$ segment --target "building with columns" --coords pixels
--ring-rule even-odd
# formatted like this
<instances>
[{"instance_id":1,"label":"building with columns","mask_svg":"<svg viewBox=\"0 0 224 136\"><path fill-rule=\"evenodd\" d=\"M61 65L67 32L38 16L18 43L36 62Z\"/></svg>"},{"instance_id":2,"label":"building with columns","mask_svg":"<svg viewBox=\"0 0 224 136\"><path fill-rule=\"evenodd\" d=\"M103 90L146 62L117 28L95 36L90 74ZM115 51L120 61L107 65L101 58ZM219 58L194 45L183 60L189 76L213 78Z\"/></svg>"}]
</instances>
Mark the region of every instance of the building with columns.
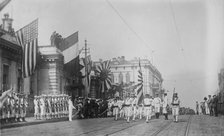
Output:
<instances>
[{"instance_id":1,"label":"building with columns","mask_svg":"<svg viewBox=\"0 0 224 136\"><path fill-rule=\"evenodd\" d=\"M3 24L0 27L0 87L1 93L11 88L12 87L14 87L14 91L15 89L17 93L21 93L22 89L22 72L21 68L22 54L22 47L17 44L16 39L13 28L12 27L12 21L13 21L10 17L9 19L9 14L5 14L3 19L2 20Z\"/></svg>"},{"instance_id":2,"label":"building with columns","mask_svg":"<svg viewBox=\"0 0 224 136\"><path fill-rule=\"evenodd\" d=\"M126 85L124 84L131 85L129 84L136 85L138 82L138 72L140 68L139 65L139 59L136 58L132 60L126 60L124 56L120 56L122 57L114 58L112 59L110 65L110 69L112 73L112 84L117 84L117 85L121 84ZM143 73L143 93L145 94L149 94L153 96L155 96L156 93L162 94L162 83L163 81L161 73L158 71L156 67L152 65L150 61L147 59L141 59L140 61L142 73ZM97 65L103 60L101 60L98 62L94 62L96 66Z\"/></svg>"},{"instance_id":3,"label":"building with columns","mask_svg":"<svg viewBox=\"0 0 224 136\"><path fill-rule=\"evenodd\" d=\"M126 61L124 56L120 56L122 57L114 58L113 58L111 62L112 82L116 84L127 84L132 83L137 84L138 82L138 70L140 69L139 64L139 59L127 60ZM149 94L153 96L155 96L155 93L161 93L162 85L163 80L161 74L157 69L156 67L152 65L150 61L146 59L141 59L140 62L141 68L143 75L143 93L145 94Z\"/></svg>"}]
</instances>

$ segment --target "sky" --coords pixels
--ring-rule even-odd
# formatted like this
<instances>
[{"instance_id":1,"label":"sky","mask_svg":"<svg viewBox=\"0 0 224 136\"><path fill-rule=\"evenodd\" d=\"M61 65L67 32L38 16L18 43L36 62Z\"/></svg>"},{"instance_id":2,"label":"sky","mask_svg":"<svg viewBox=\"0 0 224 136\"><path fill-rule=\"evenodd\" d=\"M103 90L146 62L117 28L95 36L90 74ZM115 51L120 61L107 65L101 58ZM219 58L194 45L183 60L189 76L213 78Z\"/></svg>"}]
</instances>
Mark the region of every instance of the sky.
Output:
<instances>
[{"instance_id":1,"label":"sky","mask_svg":"<svg viewBox=\"0 0 224 136\"><path fill-rule=\"evenodd\" d=\"M91 56L93 60L101 59L106 60L121 56L125 56L128 61L136 57L145 58L150 59L161 73L163 78L163 88L168 91L168 96L171 96L173 89L178 92L182 105L193 108L195 107L195 101L202 101L204 97L210 94L214 94L218 88L218 73L221 67L224 67L223 45L224 25L224 0L121 0L43 0L12 0L5 9L1 11L0 16L3 17L3 14L8 12L14 20L13 27L17 30L21 28L37 18L39 22L39 45L50 45L50 35L55 31L65 37L79 30L79 44L80 50L84 45L84 40L87 40Z\"/></svg>"}]
</instances>

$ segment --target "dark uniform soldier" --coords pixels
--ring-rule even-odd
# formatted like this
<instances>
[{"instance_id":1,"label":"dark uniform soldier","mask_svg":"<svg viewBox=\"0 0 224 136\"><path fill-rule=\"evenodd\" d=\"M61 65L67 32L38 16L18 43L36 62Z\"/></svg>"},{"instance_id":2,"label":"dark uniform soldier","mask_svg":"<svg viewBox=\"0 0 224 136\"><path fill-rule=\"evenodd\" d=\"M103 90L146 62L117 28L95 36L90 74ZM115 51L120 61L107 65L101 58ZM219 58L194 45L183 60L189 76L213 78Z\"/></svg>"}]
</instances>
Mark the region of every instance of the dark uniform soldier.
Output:
<instances>
[{"instance_id":1,"label":"dark uniform soldier","mask_svg":"<svg viewBox=\"0 0 224 136\"><path fill-rule=\"evenodd\" d=\"M52 94L51 99L51 107L52 111L51 118L55 118L55 98Z\"/></svg>"},{"instance_id":2,"label":"dark uniform soldier","mask_svg":"<svg viewBox=\"0 0 224 136\"><path fill-rule=\"evenodd\" d=\"M216 95L213 95L212 105L213 109L213 112L216 117L218 116L218 99Z\"/></svg>"},{"instance_id":3,"label":"dark uniform soldier","mask_svg":"<svg viewBox=\"0 0 224 136\"><path fill-rule=\"evenodd\" d=\"M46 111L45 116L47 117L45 117L48 121L50 114L49 116L50 112L49 108L50 106L48 102L49 97L47 96L45 96L45 101L44 99L45 105L45 109Z\"/></svg>"}]
</instances>

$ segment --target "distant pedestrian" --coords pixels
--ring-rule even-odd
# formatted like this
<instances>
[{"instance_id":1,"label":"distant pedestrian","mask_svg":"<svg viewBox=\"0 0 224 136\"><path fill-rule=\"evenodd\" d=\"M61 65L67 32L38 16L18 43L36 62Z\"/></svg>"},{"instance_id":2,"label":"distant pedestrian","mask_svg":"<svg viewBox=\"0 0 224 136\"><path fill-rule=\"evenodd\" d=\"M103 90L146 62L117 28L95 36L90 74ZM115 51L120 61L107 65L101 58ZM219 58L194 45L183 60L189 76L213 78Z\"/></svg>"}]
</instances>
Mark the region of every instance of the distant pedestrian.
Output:
<instances>
[{"instance_id":1,"label":"distant pedestrian","mask_svg":"<svg viewBox=\"0 0 224 136\"><path fill-rule=\"evenodd\" d=\"M210 115L211 117L213 115L212 104L212 99L211 95L208 95L208 104Z\"/></svg>"},{"instance_id":2,"label":"distant pedestrian","mask_svg":"<svg viewBox=\"0 0 224 136\"><path fill-rule=\"evenodd\" d=\"M208 97L204 97L204 102L205 110L205 114L208 115L210 114L209 109L207 98Z\"/></svg>"},{"instance_id":3,"label":"distant pedestrian","mask_svg":"<svg viewBox=\"0 0 224 136\"><path fill-rule=\"evenodd\" d=\"M199 115L199 104L197 100L196 103L196 114Z\"/></svg>"},{"instance_id":4,"label":"distant pedestrian","mask_svg":"<svg viewBox=\"0 0 224 136\"><path fill-rule=\"evenodd\" d=\"M212 100L213 104L212 102L213 109L213 112L216 117L218 116L218 99L216 95L213 95L213 102Z\"/></svg>"},{"instance_id":5,"label":"distant pedestrian","mask_svg":"<svg viewBox=\"0 0 224 136\"><path fill-rule=\"evenodd\" d=\"M168 120L168 114L167 110L168 106L168 100L167 93L164 93L164 96L162 104L163 109L163 113L165 117L165 120Z\"/></svg>"}]
</instances>

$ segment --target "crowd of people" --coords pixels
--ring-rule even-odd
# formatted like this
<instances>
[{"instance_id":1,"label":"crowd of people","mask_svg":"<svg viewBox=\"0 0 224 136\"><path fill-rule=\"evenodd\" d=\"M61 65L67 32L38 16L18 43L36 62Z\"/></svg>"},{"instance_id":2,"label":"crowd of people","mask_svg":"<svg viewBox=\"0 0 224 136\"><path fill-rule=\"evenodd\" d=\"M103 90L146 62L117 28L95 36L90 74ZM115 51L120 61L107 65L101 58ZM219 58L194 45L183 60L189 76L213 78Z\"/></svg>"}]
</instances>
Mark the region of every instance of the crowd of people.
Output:
<instances>
[{"instance_id":1,"label":"crowd of people","mask_svg":"<svg viewBox=\"0 0 224 136\"><path fill-rule=\"evenodd\" d=\"M9 94L2 104L1 108L0 109L0 119L2 124L8 123L19 122L25 121L27 104L27 99L26 95L17 93L14 93L14 92Z\"/></svg>"},{"instance_id":2,"label":"crowd of people","mask_svg":"<svg viewBox=\"0 0 224 136\"><path fill-rule=\"evenodd\" d=\"M167 94L165 93L162 100L157 93L154 99L150 94L146 94L140 103L137 98L134 94L128 95L123 99L121 97L117 97L112 99L106 99L84 98L80 97L76 98L72 101L71 97L65 94L53 95L46 95L34 96L33 105L34 103L34 116L36 120L45 120L63 118L63 117L68 118L70 122L74 116L81 119L88 118L110 117L114 116L114 120L122 119L122 118L129 122L133 120L145 118L146 122L150 120L153 115L158 119L160 115L162 108L162 112L166 120L168 120L168 108L170 108L168 101ZM0 115L1 123L14 122L21 121L25 121L27 104L28 104L25 95L13 93L7 97L0 110ZM179 108L180 101L176 94L175 94L171 104L172 108L172 112L174 116L174 122L178 122Z\"/></svg>"},{"instance_id":3,"label":"crowd of people","mask_svg":"<svg viewBox=\"0 0 224 136\"><path fill-rule=\"evenodd\" d=\"M113 116L115 121L116 120L124 118L128 123L131 120L133 120L145 118L147 123L148 122L154 114L157 119L158 119L160 115L162 108L162 112L165 117L166 120L168 120L168 113L167 109L169 108L167 95L165 92L163 99L160 98L158 94L157 93L155 98L154 98L148 94L145 95L143 101L139 102L138 103L137 98L133 93L132 95L128 95L123 99L119 97L112 99L105 100L88 98L84 99L80 97L81 98L76 98L74 101L74 105L76 108L76 115L80 118L93 118L104 117ZM180 102L176 92L174 98L172 102L172 112L174 116L174 121L177 122L178 120L179 110L179 106Z\"/></svg>"},{"instance_id":4,"label":"crowd of people","mask_svg":"<svg viewBox=\"0 0 224 136\"><path fill-rule=\"evenodd\" d=\"M211 95L208 95L208 99L207 97L204 97L204 101L199 103L200 102L196 101L196 113L197 115L201 115L203 114L205 115L218 116L218 97L215 95L214 94L212 98Z\"/></svg>"}]
</instances>

